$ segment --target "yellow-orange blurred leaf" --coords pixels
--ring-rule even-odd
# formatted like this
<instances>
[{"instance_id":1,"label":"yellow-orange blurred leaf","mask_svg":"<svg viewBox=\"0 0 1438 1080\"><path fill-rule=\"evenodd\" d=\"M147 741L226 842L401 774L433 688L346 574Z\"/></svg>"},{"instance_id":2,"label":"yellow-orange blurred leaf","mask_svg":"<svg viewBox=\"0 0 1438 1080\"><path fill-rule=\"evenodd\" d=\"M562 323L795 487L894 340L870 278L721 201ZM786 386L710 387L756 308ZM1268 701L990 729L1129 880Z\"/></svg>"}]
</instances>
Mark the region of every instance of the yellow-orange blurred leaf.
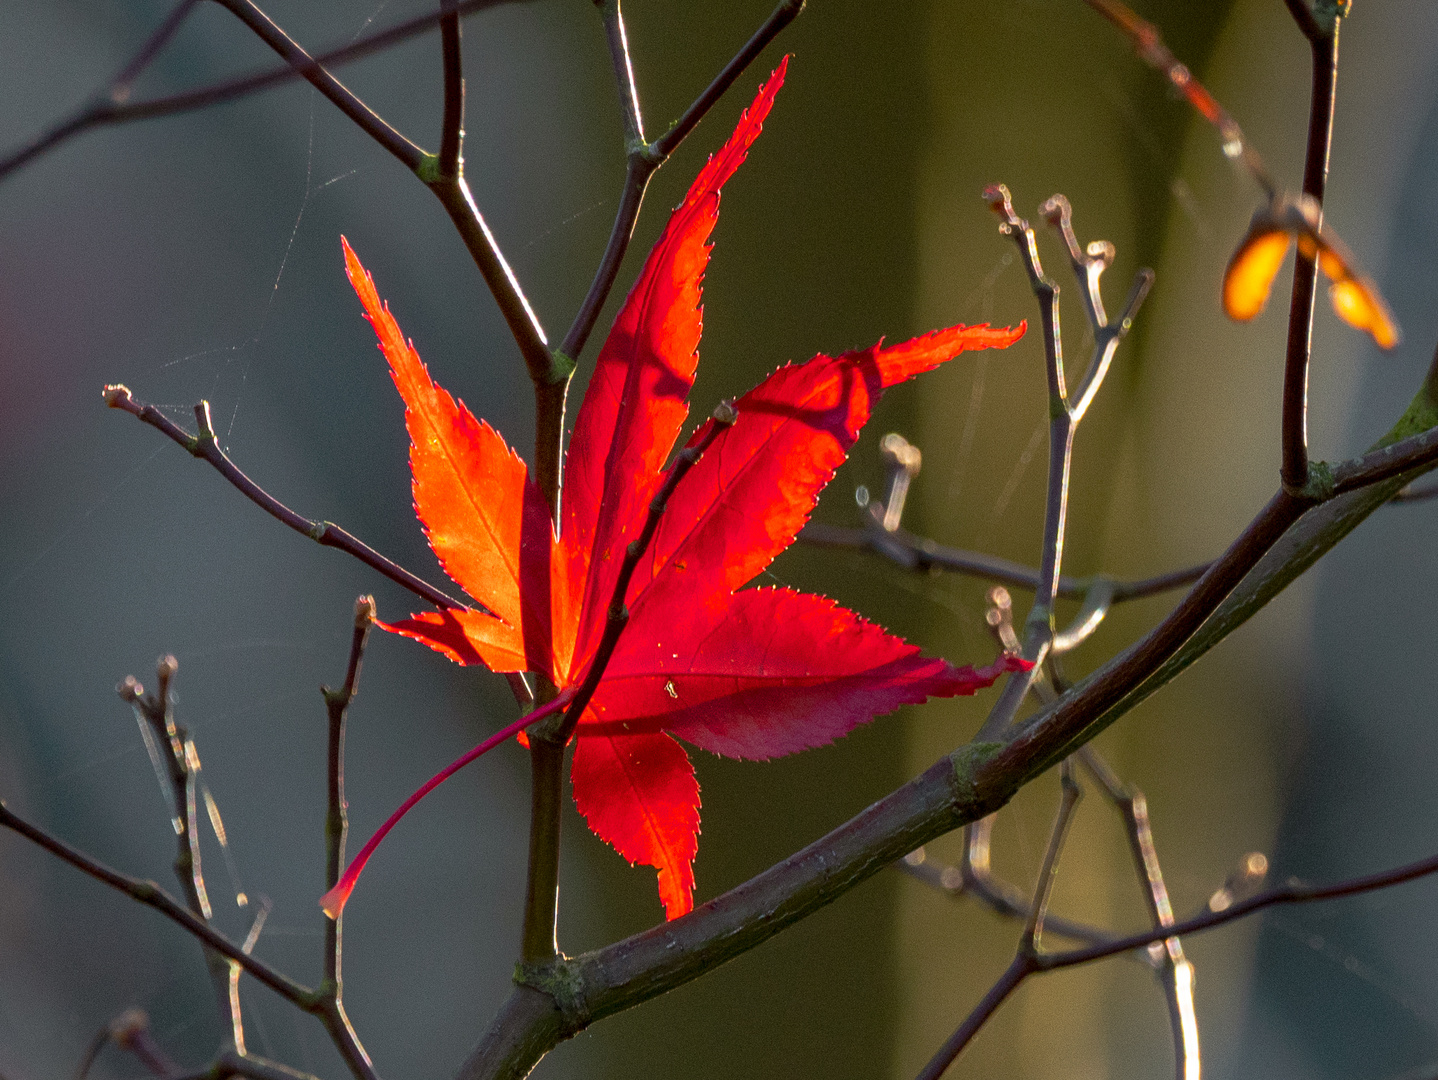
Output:
<instances>
[{"instance_id":1,"label":"yellow-orange blurred leaf","mask_svg":"<svg viewBox=\"0 0 1438 1080\"><path fill-rule=\"evenodd\" d=\"M1230 261L1223 283L1223 304L1226 315L1237 321L1248 321L1258 315L1266 305L1274 280L1293 240L1287 231L1259 228L1256 222Z\"/></svg>"},{"instance_id":2,"label":"yellow-orange blurred leaf","mask_svg":"<svg viewBox=\"0 0 1438 1080\"><path fill-rule=\"evenodd\" d=\"M1368 332L1382 349L1392 349L1399 343L1401 336L1398 328L1382 300L1366 282L1356 278L1346 278L1334 282L1330 289L1330 297L1335 311L1341 319L1357 329Z\"/></svg>"}]
</instances>

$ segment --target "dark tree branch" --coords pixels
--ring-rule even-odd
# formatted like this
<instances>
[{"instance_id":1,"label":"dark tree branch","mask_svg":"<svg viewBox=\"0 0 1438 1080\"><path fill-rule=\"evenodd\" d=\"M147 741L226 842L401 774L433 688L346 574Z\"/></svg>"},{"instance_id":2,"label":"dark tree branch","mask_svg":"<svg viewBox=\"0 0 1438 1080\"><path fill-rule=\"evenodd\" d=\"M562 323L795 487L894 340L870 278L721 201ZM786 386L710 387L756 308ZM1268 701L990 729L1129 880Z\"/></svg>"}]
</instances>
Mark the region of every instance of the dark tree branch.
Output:
<instances>
[{"instance_id":1,"label":"dark tree branch","mask_svg":"<svg viewBox=\"0 0 1438 1080\"><path fill-rule=\"evenodd\" d=\"M438 158L438 174L443 177L458 177L461 169L464 128L465 92L462 62L460 21L455 0L440 0L444 86L444 104L441 146Z\"/></svg>"},{"instance_id":2,"label":"dark tree branch","mask_svg":"<svg viewBox=\"0 0 1438 1080\"><path fill-rule=\"evenodd\" d=\"M18 816L0 802L0 825L10 829L83 872L167 917L212 949L238 964L262 983L306 1012L315 1012L315 993L252 956L164 892L156 883L121 874L92 859Z\"/></svg>"},{"instance_id":3,"label":"dark tree branch","mask_svg":"<svg viewBox=\"0 0 1438 1080\"><path fill-rule=\"evenodd\" d=\"M1308 482L1309 466L1306 420L1308 376L1311 348L1313 311L1316 295L1319 253L1316 249L1306 252L1300 244L1294 273L1289 316L1282 409L1282 482L1289 488L1300 489ZM1303 181L1303 194L1313 200L1317 219L1314 226L1321 228L1335 105L1339 38L1336 20L1329 33L1323 34L1301 0L1289 0L1291 12L1295 3L1305 7L1306 21L1294 14L1311 45L1312 59L1310 111Z\"/></svg>"},{"instance_id":4,"label":"dark tree branch","mask_svg":"<svg viewBox=\"0 0 1438 1080\"><path fill-rule=\"evenodd\" d=\"M373 597L361 596L356 600L348 663L344 682L338 690L322 687L328 718L326 846L325 889L330 890L338 883L344 864L347 829L347 804L344 792L344 751L347 711L356 694L365 649L375 614ZM321 1017L346 1064L358 1080L375 1080L372 1064L344 1010L342 967L343 911L334 918L324 915L325 931L324 975L318 995L322 1009Z\"/></svg>"},{"instance_id":5,"label":"dark tree branch","mask_svg":"<svg viewBox=\"0 0 1438 1080\"><path fill-rule=\"evenodd\" d=\"M0 158L0 179L83 131L129 122L164 117L201 109L305 78L312 72L371 55L430 30L439 24L442 12L430 12L317 55L297 66L285 65L167 96L132 103L126 94L117 99L112 88L5 158ZM460 18L493 7L526 0L459 0L454 9ZM144 56L144 64L149 62L144 49L127 66L126 71ZM198 2L189 0L182 7Z\"/></svg>"},{"instance_id":6,"label":"dark tree branch","mask_svg":"<svg viewBox=\"0 0 1438 1080\"><path fill-rule=\"evenodd\" d=\"M805 0L782 0L775 10L707 88L664 135L652 143L643 142L642 121L618 0L596 0L604 11L608 37L626 125L627 149L626 177L617 212L606 249L585 298L561 345L560 352L572 362L580 356L611 291L628 247L650 178L763 50L803 9Z\"/></svg>"},{"instance_id":7,"label":"dark tree branch","mask_svg":"<svg viewBox=\"0 0 1438 1080\"><path fill-rule=\"evenodd\" d=\"M811 521L800 533L798 540L815 546L855 548L868 548L909 569L919 570L944 569L1018 588L1037 589L1039 582L1039 571L1000 557L948 547L898 528L891 533L868 527L854 529ZM1084 599L1098 582L1108 582L1113 590L1113 603L1143 598L1191 585L1211 564L1206 563L1153 577L1131 581L1112 580L1101 575L1093 577L1059 576L1055 595L1070 599Z\"/></svg>"},{"instance_id":8,"label":"dark tree branch","mask_svg":"<svg viewBox=\"0 0 1438 1080\"><path fill-rule=\"evenodd\" d=\"M250 0L215 0L229 11L371 138L412 171L418 171L426 157L425 152L382 119L291 38Z\"/></svg>"},{"instance_id":9,"label":"dark tree branch","mask_svg":"<svg viewBox=\"0 0 1438 1080\"><path fill-rule=\"evenodd\" d=\"M594 0L600 10L619 95L627 147L641 148L646 145L638 93L620 0Z\"/></svg>"},{"instance_id":10,"label":"dark tree branch","mask_svg":"<svg viewBox=\"0 0 1438 1080\"><path fill-rule=\"evenodd\" d=\"M701 94L669 129L652 144L652 152L662 159L670 156L771 41L803 11L806 0L781 0L772 13Z\"/></svg>"},{"instance_id":11,"label":"dark tree branch","mask_svg":"<svg viewBox=\"0 0 1438 1080\"><path fill-rule=\"evenodd\" d=\"M1302 33L1311 43L1323 36L1323 32L1306 0L1285 0L1285 4Z\"/></svg>"},{"instance_id":12,"label":"dark tree branch","mask_svg":"<svg viewBox=\"0 0 1438 1080\"><path fill-rule=\"evenodd\" d=\"M133 398L128 388L121 384L105 387L104 397L109 406L127 412L160 431L195 457L209 462L232 486L283 524L322 545L344 551L396 583L438 607L487 609L476 603L466 604L447 595L368 546L340 527L330 522L314 522L291 510L257 485L220 450L210 417L208 402L201 402L195 409L199 431L198 436L190 436L152 405L143 404Z\"/></svg>"}]
</instances>

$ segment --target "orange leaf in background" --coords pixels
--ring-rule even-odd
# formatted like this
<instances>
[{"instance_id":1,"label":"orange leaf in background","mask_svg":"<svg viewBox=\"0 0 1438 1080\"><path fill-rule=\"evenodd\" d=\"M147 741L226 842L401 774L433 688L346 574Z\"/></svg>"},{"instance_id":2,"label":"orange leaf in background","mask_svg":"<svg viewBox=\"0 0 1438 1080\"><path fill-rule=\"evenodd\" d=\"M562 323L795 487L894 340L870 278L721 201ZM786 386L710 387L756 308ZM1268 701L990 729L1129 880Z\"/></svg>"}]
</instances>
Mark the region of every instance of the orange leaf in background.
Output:
<instances>
[{"instance_id":1,"label":"orange leaf in background","mask_svg":"<svg viewBox=\"0 0 1438 1080\"><path fill-rule=\"evenodd\" d=\"M571 778L576 802L592 830L628 860L657 868L661 902L671 920L692 909L700 791L686 751L671 735L726 756L762 759L824 744L903 704L973 692L1027 663L1007 655L979 671L933 658L825 598L784 589L741 589L793 541L885 389L971 349L1008 346L1025 330L958 326L907 341L784 366L736 403L738 422L721 431L671 496L654 539L625 592L630 621L578 726ZM435 385L346 242L345 263L405 401L416 508L445 571L485 608L425 612L383 627L422 642L459 663L543 674L566 696L582 683L594 659L627 545L638 538L688 412L701 329L700 297L722 186L744 160L784 78L786 57L719 152L707 162L652 250L600 353L570 440L559 537L525 465L493 429ZM337 916L367 856L396 814L323 902ZM405 809L462 763L456 762L411 799ZM499 739L497 734L462 760L470 760Z\"/></svg>"},{"instance_id":2,"label":"orange leaf in background","mask_svg":"<svg viewBox=\"0 0 1438 1080\"><path fill-rule=\"evenodd\" d=\"M1401 331L1374 283L1363 272L1342 242L1321 228L1318 203L1305 197L1298 200L1279 199L1275 204L1262 206L1255 212L1249 228L1229 262L1223 282L1223 305L1226 315L1237 321L1249 321L1265 308L1274 280L1290 248L1295 242L1304 257L1316 258L1320 268L1330 281L1329 295L1336 314L1347 324L1370 334L1380 347L1390 351L1401 342Z\"/></svg>"}]
</instances>

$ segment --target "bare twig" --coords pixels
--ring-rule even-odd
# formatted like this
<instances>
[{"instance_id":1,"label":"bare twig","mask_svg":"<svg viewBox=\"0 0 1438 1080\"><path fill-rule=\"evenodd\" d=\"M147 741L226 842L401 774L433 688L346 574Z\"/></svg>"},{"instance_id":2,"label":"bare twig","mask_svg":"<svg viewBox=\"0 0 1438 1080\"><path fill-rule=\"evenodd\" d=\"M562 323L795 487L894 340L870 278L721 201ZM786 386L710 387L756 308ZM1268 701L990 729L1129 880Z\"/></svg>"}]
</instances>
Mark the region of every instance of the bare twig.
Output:
<instances>
[{"instance_id":1,"label":"bare twig","mask_svg":"<svg viewBox=\"0 0 1438 1080\"><path fill-rule=\"evenodd\" d=\"M156 883L121 874L94 860L15 814L0 801L0 824L23 836L81 871L165 916L215 951L237 963L262 983L305 1011L314 1012L315 993L247 953L243 949L166 893Z\"/></svg>"},{"instance_id":2,"label":"bare twig","mask_svg":"<svg viewBox=\"0 0 1438 1080\"><path fill-rule=\"evenodd\" d=\"M1176 90L1220 133L1224 155L1243 166L1271 201L1279 195L1280 189L1262 159L1252 147L1237 122L1165 45L1157 28L1139 17L1125 5L1115 0L1085 0L1089 5L1110 21L1128 37L1139 57L1164 75Z\"/></svg>"},{"instance_id":3,"label":"bare twig","mask_svg":"<svg viewBox=\"0 0 1438 1080\"><path fill-rule=\"evenodd\" d=\"M1412 503L1426 501L1438 496L1438 484L1430 484L1423 486L1407 485L1389 500L1390 504Z\"/></svg>"},{"instance_id":4,"label":"bare twig","mask_svg":"<svg viewBox=\"0 0 1438 1080\"><path fill-rule=\"evenodd\" d=\"M1077 428L1100 388L1118 345L1127 334L1154 278L1151 269L1138 272L1121 315L1113 322L1107 318L1100 289L1101 277L1114 258L1113 245L1098 241L1081 250L1072 228L1070 204L1063 195L1054 195L1039 210L1065 241L1095 342L1090 362L1072 398L1067 390L1059 312L1059 288L1044 275L1032 228L1014 212L1009 191L1002 185L993 185L984 191L984 198L1000 219L1000 233L1014 239L1039 304L1044 341L1050 417L1048 484L1042 554L1034 602L1026 619L1022 655L1035 665L1028 671L1011 675L979 733L981 739L994 737L1012 722L1055 639L1054 610L1063 555L1073 443ZM1078 632L1073 643L1087 634Z\"/></svg>"},{"instance_id":5,"label":"bare twig","mask_svg":"<svg viewBox=\"0 0 1438 1080\"><path fill-rule=\"evenodd\" d=\"M420 148L386 122L330 73L250 0L215 0L229 11L371 138L412 171L418 171L426 155Z\"/></svg>"},{"instance_id":6,"label":"bare twig","mask_svg":"<svg viewBox=\"0 0 1438 1080\"><path fill-rule=\"evenodd\" d=\"M161 1080L171 1080L179 1075L179 1069L149 1033L149 1018L141 1008L129 1008L102 1026L89 1043L76 1070L75 1080L85 1080L103 1048L111 1043L132 1053L151 1074Z\"/></svg>"},{"instance_id":7,"label":"bare twig","mask_svg":"<svg viewBox=\"0 0 1438 1080\"><path fill-rule=\"evenodd\" d=\"M905 568L919 570L944 569L1018 588L1037 589L1040 571L1000 557L945 546L897 527L892 533L867 527L853 528L810 522L800 533L798 539L815 546L865 548L887 557ZM1209 562L1148 578L1130 581L1113 580L1100 575L1092 577L1059 576L1056 589L1056 596L1072 599L1084 599L1099 581L1107 581L1113 591L1113 603L1143 598L1191 585L1208 569Z\"/></svg>"},{"instance_id":8,"label":"bare twig","mask_svg":"<svg viewBox=\"0 0 1438 1080\"><path fill-rule=\"evenodd\" d=\"M773 12L692 104L653 145L654 152L662 157L668 157L694 129L765 47L804 10L805 0L781 0Z\"/></svg>"},{"instance_id":9,"label":"bare twig","mask_svg":"<svg viewBox=\"0 0 1438 1080\"><path fill-rule=\"evenodd\" d=\"M1060 804L1015 957L1006 971L919 1073L918 1080L938 1080L1001 1004L1026 977L1038 970L1039 950L1048 904L1056 878L1057 864L1069 831L1073 814L1082 793L1072 774L1072 766L1066 761L1060 771L1062 790Z\"/></svg>"},{"instance_id":10,"label":"bare twig","mask_svg":"<svg viewBox=\"0 0 1438 1080\"><path fill-rule=\"evenodd\" d=\"M164 117L209 107L304 78L308 72L334 66L368 56L435 28L443 17L441 12L427 13L313 56L308 64L286 65L221 81L197 89L140 101L130 101L128 93L115 94L116 83L128 90L125 78L138 61L143 68L153 57L152 43L159 39L162 46L174 32L164 24L103 93L68 117L58 122L25 145L0 160L0 179L85 131L135 121ZM493 7L526 0L459 0L454 9L460 18ZM198 0L188 0L179 7L192 7Z\"/></svg>"},{"instance_id":11,"label":"bare twig","mask_svg":"<svg viewBox=\"0 0 1438 1080\"><path fill-rule=\"evenodd\" d=\"M663 136L651 143L643 142L641 115L618 0L596 0L603 10L628 138L626 175L619 206L606 248L585 298L558 351L572 362L580 356L614 283L625 255L651 174L661 166L760 53L803 9L805 0L783 0L705 90Z\"/></svg>"},{"instance_id":12,"label":"bare twig","mask_svg":"<svg viewBox=\"0 0 1438 1080\"><path fill-rule=\"evenodd\" d=\"M957 865L946 865L929 858L924 847L919 847L893 865L907 875L954 898L970 897L995 914L1022 921L1028 918L1030 899L1015 886L992 873L988 855L990 839L995 819L991 816L965 828L965 855ZM1109 940L1114 935L1102 929L1050 914L1045 918L1046 933L1079 942L1090 943Z\"/></svg>"},{"instance_id":13,"label":"bare twig","mask_svg":"<svg viewBox=\"0 0 1438 1080\"><path fill-rule=\"evenodd\" d=\"M1124 783L1090 744L1079 749L1075 756L1088 770L1123 817L1131 850L1139 876L1145 887L1145 896L1154 925L1161 928L1171 927L1175 921L1153 838L1145 796L1135 787ZM1199 1080L1201 1068L1199 1037L1193 998L1193 967L1184 954L1180 939L1176 936L1165 939L1160 949L1150 948L1149 955L1158 972L1168 1008L1175 1049L1175 1064L1178 1080Z\"/></svg>"},{"instance_id":14,"label":"bare twig","mask_svg":"<svg viewBox=\"0 0 1438 1080\"><path fill-rule=\"evenodd\" d=\"M171 786L178 851L173 867L191 913L208 924L212 914L203 874L198 811L198 775L200 764L198 753L186 730L174 721L171 683L179 665L171 654L158 659L156 691L147 695L139 682L128 675L117 688L120 695L151 730L151 746L160 749ZM230 963L212 949L204 948L204 957L222 1019L237 1050L244 1049L243 1027L238 998L230 993Z\"/></svg>"},{"instance_id":15,"label":"bare twig","mask_svg":"<svg viewBox=\"0 0 1438 1080\"><path fill-rule=\"evenodd\" d=\"M735 423L738 415L732 403L725 401L714 410L708 428L700 441L679 451L664 482L651 501L641 534L627 546L609 605L604 631L587 673L564 711L534 726L529 732L532 755L542 745L550 758L562 761L563 750L600 682L630 616L625 601L631 577L649 547L674 489L719 435ZM561 795L557 785L542 792L553 805L543 809L544 821L554 822L543 836L531 827L529 887L527 892L521 964L538 965L557 956L556 923L557 914L559 802Z\"/></svg>"},{"instance_id":16,"label":"bare twig","mask_svg":"<svg viewBox=\"0 0 1438 1080\"><path fill-rule=\"evenodd\" d=\"M208 401L195 406L199 435L190 436L152 405L141 403L133 398L128 388L122 385L110 385L105 388L104 394L107 405L127 412L160 431L195 457L209 462L231 485L283 524L322 545L344 551L425 600L439 607L471 607L485 611L482 605L472 602L468 605L449 596L374 550L339 526L329 522L314 522L291 510L257 485L231 461L219 447L211 420Z\"/></svg>"},{"instance_id":17,"label":"bare twig","mask_svg":"<svg viewBox=\"0 0 1438 1080\"><path fill-rule=\"evenodd\" d=\"M1119 938L1103 943L1045 955L1040 962L1044 970L1056 970L1090 962L1162 941L1168 936L1189 935L1222 926L1268 907L1290 904L1316 902L1353 896L1394 887L1438 872L1438 854L1427 858L1387 870L1323 886L1308 885L1294 879L1218 910L1208 910L1169 926Z\"/></svg>"},{"instance_id":18,"label":"bare twig","mask_svg":"<svg viewBox=\"0 0 1438 1080\"><path fill-rule=\"evenodd\" d=\"M348 663L344 682L338 690L322 687L328 718L326 847L325 891L337 885L343 867L348 823L344 784L344 750L347 710L356 695L367 640L375 615L375 605L372 597L365 595L356 600ZM342 967L343 909L332 918L325 914L325 941L324 974L318 993L321 1018L346 1064L359 1080L374 1080L373 1066L344 1010Z\"/></svg>"}]
</instances>

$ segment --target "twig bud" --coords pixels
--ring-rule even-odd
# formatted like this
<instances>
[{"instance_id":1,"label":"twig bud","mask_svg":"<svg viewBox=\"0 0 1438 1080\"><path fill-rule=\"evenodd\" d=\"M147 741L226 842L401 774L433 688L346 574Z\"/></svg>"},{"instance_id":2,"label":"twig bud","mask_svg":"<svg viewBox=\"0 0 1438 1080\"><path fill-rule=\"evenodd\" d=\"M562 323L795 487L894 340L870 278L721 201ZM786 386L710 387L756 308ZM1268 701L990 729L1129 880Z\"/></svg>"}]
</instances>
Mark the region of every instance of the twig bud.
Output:
<instances>
[{"instance_id":1,"label":"twig bud","mask_svg":"<svg viewBox=\"0 0 1438 1080\"><path fill-rule=\"evenodd\" d=\"M132 704L140 699L144 693L144 686L132 675L128 675L116 686L116 693L124 700Z\"/></svg>"},{"instance_id":2,"label":"twig bud","mask_svg":"<svg viewBox=\"0 0 1438 1080\"><path fill-rule=\"evenodd\" d=\"M117 1045L127 1048L131 1045L135 1037L148 1029L149 1021L148 1015L140 1008L130 1008L121 1013L110 1022L108 1029L110 1037Z\"/></svg>"},{"instance_id":3,"label":"twig bud","mask_svg":"<svg viewBox=\"0 0 1438 1080\"><path fill-rule=\"evenodd\" d=\"M375 619L377 614L377 608L373 595L363 594L356 598L354 609L355 627L361 628L367 625Z\"/></svg>"},{"instance_id":4,"label":"twig bud","mask_svg":"<svg viewBox=\"0 0 1438 1080\"><path fill-rule=\"evenodd\" d=\"M131 393L128 387L123 384L110 384L105 386L102 392L103 397L108 407L117 408L122 408L131 402Z\"/></svg>"},{"instance_id":5,"label":"twig bud","mask_svg":"<svg viewBox=\"0 0 1438 1080\"><path fill-rule=\"evenodd\" d=\"M738 412L732 400L724 400L717 405L711 414L714 421L719 424L726 426L731 426L737 422Z\"/></svg>"}]
</instances>

